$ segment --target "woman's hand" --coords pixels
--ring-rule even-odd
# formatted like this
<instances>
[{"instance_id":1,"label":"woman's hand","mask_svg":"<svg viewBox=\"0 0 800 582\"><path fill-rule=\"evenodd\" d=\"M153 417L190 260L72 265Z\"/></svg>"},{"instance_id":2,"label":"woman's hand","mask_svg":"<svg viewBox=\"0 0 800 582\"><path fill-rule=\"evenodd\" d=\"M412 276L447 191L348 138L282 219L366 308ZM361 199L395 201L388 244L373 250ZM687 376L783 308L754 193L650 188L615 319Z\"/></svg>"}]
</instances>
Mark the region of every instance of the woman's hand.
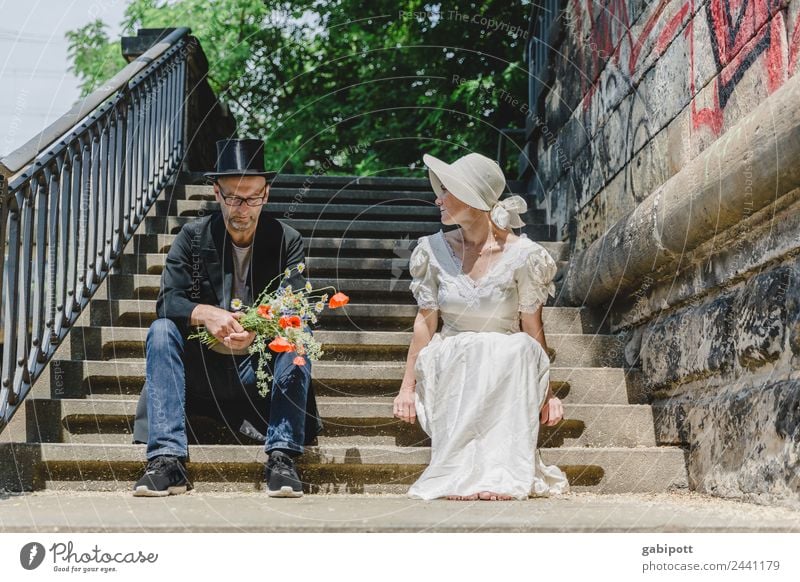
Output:
<instances>
[{"instance_id":1,"label":"woman's hand","mask_svg":"<svg viewBox=\"0 0 800 582\"><path fill-rule=\"evenodd\" d=\"M401 388L393 403L393 410L394 416L413 425L416 419L415 398L415 392L413 389Z\"/></svg>"},{"instance_id":2,"label":"woman's hand","mask_svg":"<svg viewBox=\"0 0 800 582\"><path fill-rule=\"evenodd\" d=\"M553 395L546 401L540 412L540 423L547 426L554 426L563 419L563 406L561 400Z\"/></svg>"}]
</instances>

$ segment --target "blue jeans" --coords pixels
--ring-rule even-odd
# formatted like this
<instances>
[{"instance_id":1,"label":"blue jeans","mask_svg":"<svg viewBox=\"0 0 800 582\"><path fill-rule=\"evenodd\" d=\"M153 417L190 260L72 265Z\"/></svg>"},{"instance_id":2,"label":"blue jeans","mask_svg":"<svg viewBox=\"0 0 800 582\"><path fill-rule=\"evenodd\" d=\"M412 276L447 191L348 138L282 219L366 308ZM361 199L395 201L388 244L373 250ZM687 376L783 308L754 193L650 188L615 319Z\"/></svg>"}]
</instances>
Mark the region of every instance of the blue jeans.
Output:
<instances>
[{"instance_id":1,"label":"blue jeans","mask_svg":"<svg viewBox=\"0 0 800 582\"><path fill-rule=\"evenodd\" d=\"M237 356L221 354L207 349L197 340L188 340L182 336L176 324L169 319L159 318L150 325L146 341L146 377L144 389L147 397L147 460L160 455L188 456L185 413L187 386L192 392L192 397L203 400L223 410L227 402L245 398L258 410L269 410L265 449L267 453L277 449L299 454L304 451L306 407L311 378L311 364L307 357L305 366L298 366L293 363L296 352L272 353L272 359L268 364L274 377L267 403L265 398L259 395L256 383L256 372L258 368L258 354Z\"/></svg>"}]
</instances>

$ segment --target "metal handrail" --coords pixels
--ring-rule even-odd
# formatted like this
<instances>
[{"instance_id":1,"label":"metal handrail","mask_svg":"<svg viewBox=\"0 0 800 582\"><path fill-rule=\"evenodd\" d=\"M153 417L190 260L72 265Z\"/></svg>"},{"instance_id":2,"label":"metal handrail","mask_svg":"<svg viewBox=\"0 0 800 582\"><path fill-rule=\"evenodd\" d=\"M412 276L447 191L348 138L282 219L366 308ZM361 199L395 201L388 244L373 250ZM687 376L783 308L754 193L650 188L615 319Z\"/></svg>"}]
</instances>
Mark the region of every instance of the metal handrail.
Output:
<instances>
[{"instance_id":1,"label":"metal handrail","mask_svg":"<svg viewBox=\"0 0 800 582\"><path fill-rule=\"evenodd\" d=\"M101 105L131 82L156 59L188 35L192 30L187 27L178 28L137 58L132 61L118 73L95 91L85 98L45 129L13 152L0 159L0 173L9 178L17 174L52 144L68 134Z\"/></svg>"},{"instance_id":2,"label":"metal handrail","mask_svg":"<svg viewBox=\"0 0 800 582\"><path fill-rule=\"evenodd\" d=\"M501 168L505 168L507 160L506 146L507 146L509 142L514 143L511 136L521 136L524 138L526 130L522 128L511 128L508 127L498 130L498 139L496 157L496 161Z\"/></svg>"},{"instance_id":3,"label":"metal handrail","mask_svg":"<svg viewBox=\"0 0 800 582\"><path fill-rule=\"evenodd\" d=\"M563 0L544 0L534 4L529 25L529 33L525 49L525 60L528 65L528 111L526 128L529 136L539 126L533 122L533 118L540 112L540 98L548 91L547 72L550 54L553 50L550 45L554 31L560 29L560 17L562 10L566 11Z\"/></svg>"},{"instance_id":4,"label":"metal handrail","mask_svg":"<svg viewBox=\"0 0 800 582\"><path fill-rule=\"evenodd\" d=\"M179 172L186 144L187 61L197 41L189 36L189 28L178 28L131 63L111 80L22 147L0 161L0 203L0 272L3 276L1 302L4 346L0 371L0 431L7 424L117 258L165 184Z\"/></svg>"}]
</instances>

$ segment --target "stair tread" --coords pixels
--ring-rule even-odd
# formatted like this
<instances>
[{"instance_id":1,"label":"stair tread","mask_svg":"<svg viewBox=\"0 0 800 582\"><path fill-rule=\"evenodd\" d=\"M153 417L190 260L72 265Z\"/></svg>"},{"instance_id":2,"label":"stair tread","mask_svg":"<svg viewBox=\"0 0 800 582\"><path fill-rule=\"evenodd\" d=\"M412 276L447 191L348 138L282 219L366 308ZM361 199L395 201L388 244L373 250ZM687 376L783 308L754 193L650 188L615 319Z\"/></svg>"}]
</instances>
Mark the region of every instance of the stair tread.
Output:
<instances>
[{"instance_id":1,"label":"stair tread","mask_svg":"<svg viewBox=\"0 0 800 582\"><path fill-rule=\"evenodd\" d=\"M327 212L338 213L352 213L358 215L365 213L375 215L397 215L404 216L408 214L429 217L438 221L440 214L439 210L435 207L427 205L395 205L367 204L306 202L302 201L296 202L270 201L264 206L265 210L273 213L292 212L319 212L323 214ZM169 202L178 214L189 211L202 209L207 210L219 210L219 203L211 200L173 200Z\"/></svg>"},{"instance_id":2,"label":"stair tread","mask_svg":"<svg viewBox=\"0 0 800 582\"><path fill-rule=\"evenodd\" d=\"M377 367L383 367L389 369L405 369L405 361L385 361L375 360L356 362L327 362L323 359L313 363L315 367L346 368L360 368L369 369ZM134 358L121 361L105 360L66 360L55 358L51 362L58 362L62 365L77 364L84 364L93 367L124 366L142 366L146 363L144 358ZM550 373L556 373L576 370L602 372L635 372L639 369L626 369L614 367L597 367L593 366L581 367L561 367L550 365Z\"/></svg>"},{"instance_id":3,"label":"stair tread","mask_svg":"<svg viewBox=\"0 0 800 582\"><path fill-rule=\"evenodd\" d=\"M429 463L430 447L405 447L393 445L341 446L326 445L306 447L305 458L301 457L303 463L313 462L313 456L320 455L326 458L323 462L336 462L358 451L360 464L379 464L383 462L395 463L400 460L422 465ZM40 447L42 461L51 462L101 459L107 462L117 462L144 461L145 444L43 443L28 443L32 447ZM616 456L639 455L673 457L682 464L685 450L676 446L640 446L636 447L564 447L541 449L542 456L552 463L552 459L571 460ZM200 444L190 446L191 463L230 463L265 462L264 445L232 445Z\"/></svg>"},{"instance_id":4,"label":"stair tread","mask_svg":"<svg viewBox=\"0 0 800 582\"><path fill-rule=\"evenodd\" d=\"M398 309L416 313L417 307L415 304L395 304L389 303L377 305L373 303L358 303L352 301L344 306L332 311L326 311L323 317L340 312L351 310L359 310L371 308L378 308L387 310L396 308ZM143 307L155 311L156 300L150 299L98 299L92 300L107 303L122 303L130 305L138 303L138 307ZM582 309L577 307L555 306L549 306L545 305L543 309L548 312L553 313L577 313ZM342 291L347 291L343 287Z\"/></svg>"},{"instance_id":5,"label":"stair tread","mask_svg":"<svg viewBox=\"0 0 800 582\"><path fill-rule=\"evenodd\" d=\"M315 176L304 174L284 174L280 173L271 182L271 187L335 188L347 188L360 189L378 188L387 190L410 189L431 191L430 179L426 177L415 178L409 177L377 176L341 175L323 175ZM186 186L210 188L207 183L207 179L202 172L191 172L186 174L186 180L184 180ZM514 193L525 193L525 182L517 180L507 180L507 190Z\"/></svg>"},{"instance_id":6,"label":"stair tread","mask_svg":"<svg viewBox=\"0 0 800 582\"><path fill-rule=\"evenodd\" d=\"M412 332L372 330L354 331L314 330L315 337L322 342L321 337L336 337L342 344L344 340L356 341L360 342L369 339L373 340L373 343L384 345L401 345L408 346L412 338ZM76 326L76 329L96 330L104 334L113 333L129 338L145 339L150 328L147 327L107 326ZM548 339L562 338L576 340L601 341L610 339L617 340L616 336L612 334L594 333L576 333L554 332L546 334ZM117 301L136 301L136 299L120 299Z\"/></svg>"},{"instance_id":7,"label":"stair tread","mask_svg":"<svg viewBox=\"0 0 800 582\"><path fill-rule=\"evenodd\" d=\"M410 240L409 236L397 238L379 238L341 237L311 236L304 236L305 249L327 245L350 247L364 246L369 248L392 249L400 243L418 242L416 238ZM552 254L557 254L560 250L569 249L569 243L558 241L536 241L543 246ZM177 235L162 233L136 233L133 237L156 237L166 243L174 241Z\"/></svg>"},{"instance_id":8,"label":"stair tread","mask_svg":"<svg viewBox=\"0 0 800 582\"><path fill-rule=\"evenodd\" d=\"M106 410L128 410L132 405L134 409L139 399L95 399L91 398L71 399L59 399L60 407L68 413L76 414L70 411L97 408L102 408ZM341 397L321 396L316 398L318 405L325 406L345 405L355 407L378 406L392 406L394 398L386 396L361 396ZM600 409L607 409L622 410L623 412L639 410L644 411L653 409L649 404L612 404L564 403L571 409L581 410Z\"/></svg>"}]
</instances>

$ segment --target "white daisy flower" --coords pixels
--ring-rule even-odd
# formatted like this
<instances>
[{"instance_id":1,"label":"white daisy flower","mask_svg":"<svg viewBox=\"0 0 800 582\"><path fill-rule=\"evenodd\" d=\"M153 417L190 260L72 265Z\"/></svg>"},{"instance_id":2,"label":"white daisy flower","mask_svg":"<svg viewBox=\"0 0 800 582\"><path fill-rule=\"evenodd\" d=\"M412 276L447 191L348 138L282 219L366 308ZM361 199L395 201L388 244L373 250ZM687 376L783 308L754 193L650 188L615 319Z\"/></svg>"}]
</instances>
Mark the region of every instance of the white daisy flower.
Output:
<instances>
[{"instance_id":1,"label":"white daisy flower","mask_svg":"<svg viewBox=\"0 0 800 582\"><path fill-rule=\"evenodd\" d=\"M241 309L243 305L241 299L237 298L233 298L231 301L231 307L233 310L237 310L237 311Z\"/></svg>"},{"instance_id":2,"label":"white daisy flower","mask_svg":"<svg viewBox=\"0 0 800 582\"><path fill-rule=\"evenodd\" d=\"M289 278L291 276L291 272L290 269L286 268L284 272L284 276L285 278Z\"/></svg>"},{"instance_id":3,"label":"white daisy flower","mask_svg":"<svg viewBox=\"0 0 800 582\"><path fill-rule=\"evenodd\" d=\"M324 309L324 303L325 302L321 301L315 304L315 311L318 313L322 312Z\"/></svg>"},{"instance_id":4,"label":"white daisy flower","mask_svg":"<svg viewBox=\"0 0 800 582\"><path fill-rule=\"evenodd\" d=\"M298 273L302 273L303 272L305 268L305 264L304 263L300 263L297 265L297 269Z\"/></svg>"},{"instance_id":5,"label":"white daisy flower","mask_svg":"<svg viewBox=\"0 0 800 582\"><path fill-rule=\"evenodd\" d=\"M305 286L305 290L308 292L311 292L313 288L311 282L307 282Z\"/></svg>"}]
</instances>

